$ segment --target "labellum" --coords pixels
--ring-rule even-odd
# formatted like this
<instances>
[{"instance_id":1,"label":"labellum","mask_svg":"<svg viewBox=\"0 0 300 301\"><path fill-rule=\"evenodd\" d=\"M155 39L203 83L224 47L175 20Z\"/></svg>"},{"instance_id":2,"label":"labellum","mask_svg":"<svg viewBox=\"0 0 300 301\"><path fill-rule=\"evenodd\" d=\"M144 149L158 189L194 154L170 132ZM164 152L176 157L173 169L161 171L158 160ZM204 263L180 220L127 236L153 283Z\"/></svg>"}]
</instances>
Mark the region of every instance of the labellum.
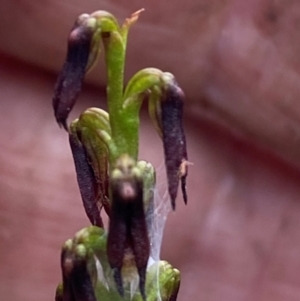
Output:
<instances>
[{"instance_id":1,"label":"labellum","mask_svg":"<svg viewBox=\"0 0 300 301\"><path fill-rule=\"evenodd\" d=\"M146 268L150 253L150 246L144 210L143 197L143 180L138 173L134 164L129 157L125 156L117 162L118 168L112 172L112 176L110 184L111 190L111 199L112 203L109 227L108 242L107 248L108 260L114 272L114 276L118 291L123 297L124 293L122 275L122 269L124 262L126 252L132 252L134 257L135 265L138 271L139 277L139 285L141 294L144 300L146 300L145 289Z\"/></svg>"}]
</instances>

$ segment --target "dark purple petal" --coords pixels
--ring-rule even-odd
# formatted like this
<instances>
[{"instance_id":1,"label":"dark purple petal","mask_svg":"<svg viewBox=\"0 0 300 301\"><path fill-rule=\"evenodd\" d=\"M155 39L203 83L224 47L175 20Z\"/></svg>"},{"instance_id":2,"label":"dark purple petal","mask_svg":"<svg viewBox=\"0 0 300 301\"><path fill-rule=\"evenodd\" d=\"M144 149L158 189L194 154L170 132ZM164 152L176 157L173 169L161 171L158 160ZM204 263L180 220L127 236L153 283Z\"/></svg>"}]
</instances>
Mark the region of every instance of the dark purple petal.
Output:
<instances>
[{"instance_id":1,"label":"dark purple petal","mask_svg":"<svg viewBox=\"0 0 300 301\"><path fill-rule=\"evenodd\" d=\"M161 102L161 115L162 135L165 158L165 163L167 172L168 186L169 193L173 210L175 210L175 200L176 200L179 181L181 178L181 185L184 201L187 204L187 196L185 186L187 171L187 164L184 163L187 161L187 156L186 141L182 123L183 111L183 102L184 96L183 92L175 82L173 82L168 84ZM184 173L181 173L182 164L185 164L184 169Z\"/></svg>"},{"instance_id":2,"label":"dark purple petal","mask_svg":"<svg viewBox=\"0 0 300 301\"><path fill-rule=\"evenodd\" d=\"M76 301L97 301L94 291L94 288L92 284L91 278L88 271L87 267L88 265L88 261L84 259L80 258L76 258L74 264L74 268L72 274L72 288Z\"/></svg>"},{"instance_id":3,"label":"dark purple petal","mask_svg":"<svg viewBox=\"0 0 300 301\"><path fill-rule=\"evenodd\" d=\"M63 249L61 255L61 267L62 273L63 285L62 300L65 301L76 301L75 297L73 293L72 288L70 277L70 271L68 261L67 263L68 250Z\"/></svg>"},{"instance_id":4,"label":"dark purple petal","mask_svg":"<svg viewBox=\"0 0 300 301\"><path fill-rule=\"evenodd\" d=\"M146 300L145 288L146 274L147 264L150 254L150 243L149 241L145 215L142 201L140 202L132 203L131 212L132 217L131 220L131 225L130 230L131 234L132 248L134 255L136 266L138 270L139 276L139 286L140 290L143 300ZM142 190L140 193L142 194Z\"/></svg>"},{"instance_id":5,"label":"dark purple petal","mask_svg":"<svg viewBox=\"0 0 300 301\"><path fill-rule=\"evenodd\" d=\"M88 270L89 261L87 255L79 254L75 254L76 250L63 250L61 258L61 262L63 274L63 287L64 285L63 301L97 301L94 291L94 288L92 282L91 277Z\"/></svg>"},{"instance_id":6,"label":"dark purple petal","mask_svg":"<svg viewBox=\"0 0 300 301\"><path fill-rule=\"evenodd\" d=\"M150 247L144 210L143 199L143 181L134 177L129 179L119 179L111 180L112 202L107 249L108 251L108 259L111 266L115 271L118 271L118 276L120 275L119 271L121 270L125 253L127 248L130 247L133 252L135 262L140 278L140 291L144 300L146 300L145 287L146 269L148 260L150 253ZM124 291L121 278L114 279L118 281L117 286L120 293Z\"/></svg>"},{"instance_id":7,"label":"dark purple petal","mask_svg":"<svg viewBox=\"0 0 300 301\"><path fill-rule=\"evenodd\" d=\"M59 75L55 88L53 100L53 105L56 121L68 131L68 128L66 120L77 98L80 91L85 73L85 71L88 61L90 50L91 41L93 36L93 33L91 29L82 25L79 25L74 27L69 36L67 56L61 72Z\"/></svg>"},{"instance_id":8,"label":"dark purple petal","mask_svg":"<svg viewBox=\"0 0 300 301\"><path fill-rule=\"evenodd\" d=\"M116 200L116 201L112 203L110 214L109 229L108 235L107 250L108 261L113 271L113 274L117 289L121 296L124 296L123 280L122 279L121 272L123 261L124 256L127 245L127 231L126 216L122 213L123 206L117 204L116 196L113 192L112 198Z\"/></svg>"},{"instance_id":9,"label":"dark purple petal","mask_svg":"<svg viewBox=\"0 0 300 301\"><path fill-rule=\"evenodd\" d=\"M184 203L187 204L187 198L186 183L187 173L188 175L187 170L187 164L186 167L186 171L185 173L181 175L180 180L181 178L181 187ZM186 164L184 161L182 164Z\"/></svg>"},{"instance_id":10,"label":"dark purple petal","mask_svg":"<svg viewBox=\"0 0 300 301\"><path fill-rule=\"evenodd\" d=\"M83 203L86 213L91 223L96 226L103 227L103 223L100 214L100 210L97 204L97 184L95 176L92 168L89 163L84 147L77 137L75 133L69 133L69 140L73 156L77 177L79 187Z\"/></svg>"}]
</instances>

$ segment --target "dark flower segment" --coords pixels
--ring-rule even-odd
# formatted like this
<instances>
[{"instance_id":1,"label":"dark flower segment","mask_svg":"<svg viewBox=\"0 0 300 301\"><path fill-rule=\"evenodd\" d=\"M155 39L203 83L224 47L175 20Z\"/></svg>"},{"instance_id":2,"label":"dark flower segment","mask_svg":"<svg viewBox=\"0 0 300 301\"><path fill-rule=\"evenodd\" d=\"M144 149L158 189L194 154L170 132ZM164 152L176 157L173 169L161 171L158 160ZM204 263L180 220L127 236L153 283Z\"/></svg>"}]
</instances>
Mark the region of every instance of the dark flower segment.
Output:
<instances>
[{"instance_id":1,"label":"dark flower segment","mask_svg":"<svg viewBox=\"0 0 300 301\"><path fill-rule=\"evenodd\" d=\"M178 87L177 83L174 81L166 85L167 86L161 102L161 121L162 129L161 127L164 150L169 192L173 209L175 209L175 203L179 181L181 179L183 198L186 205L187 202L187 197L185 184L187 175L187 156L186 141L182 123L183 107L183 103L184 95L182 90Z\"/></svg>"},{"instance_id":2,"label":"dark flower segment","mask_svg":"<svg viewBox=\"0 0 300 301\"><path fill-rule=\"evenodd\" d=\"M112 15L104 11L98 11L90 15L86 14L79 16L69 37L67 57L57 81L53 99L53 107L56 121L67 130L81 196L86 213L91 223L95 227L77 234L74 240L67 241L63 249L61 260L63 284L57 291L56 301L102 301L97 292L101 291L104 300L120 300L119 298L128 298L128 283L138 275L140 293L137 300L154 301L161 295L163 301L176 300L180 282L179 271L164 262L156 263L158 269L167 271L161 275L147 267L151 251L151 241L154 236L150 231L154 213L153 192L155 184L155 171L150 163L138 160L139 112L143 99L148 95L149 103L149 113L159 134L162 138L170 199L174 211L178 188L180 180L184 203L187 203L186 182L188 161L185 136L182 123L184 95L172 74L153 68L144 69L135 74L124 90L123 83L126 39L129 28L137 19L140 12L133 14L121 28ZM100 51L100 40L104 44L108 81L107 95L108 113L99 108L89 108L68 126L67 118L77 99L86 71L94 65ZM97 229L104 228L100 213L103 206L109 218L109 227L107 236L96 236ZM97 259L102 266L106 285L98 287L96 265ZM147 283L148 273L150 278L154 275L159 279L159 286ZM113 280L116 286L111 289L110 276ZM117 297L112 292L116 289Z\"/></svg>"},{"instance_id":3,"label":"dark flower segment","mask_svg":"<svg viewBox=\"0 0 300 301\"><path fill-rule=\"evenodd\" d=\"M111 179L112 201L109 228L107 252L108 256L108 260L114 272L114 276L119 293L124 296L121 272L127 254L132 252L137 270L138 270L141 294L144 300L146 300L145 291L145 283L147 263L150 255L150 248L145 213L144 214L143 180L142 176L132 160L128 156L123 156L118 160L116 169L113 170Z\"/></svg>"},{"instance_id":4,"label":"dark flower segment","mask_svg":"<svg viewBox=\"0 0 300 301\"><path fill-rule=\"evenodd\" d=\"M92 225L103 227L102 219L100 214L100 210L97 204L97 185L96 178L93 171L92 167L89 162L86 151L83 145L80 140L76 138L77 137L71 134L69 136L69 142L71 147L77 176L77 180L86 213Z\"/></svg>"},{"instance_id":5,"label":"dark flower segment","mask_svg":"<svg viewBox=\"0 0 300 301\"><path fill-rule=\"evenodd\" d=\"M61 125L68 131L66 120L80 92L87 65L90 52L90 48L93 32L89 27L76 24L70 34L69 38L67 56L61 72L59 76L55 87L55 91L53 99L53 106L57 122Z\"/></svg>"}]
</instances>

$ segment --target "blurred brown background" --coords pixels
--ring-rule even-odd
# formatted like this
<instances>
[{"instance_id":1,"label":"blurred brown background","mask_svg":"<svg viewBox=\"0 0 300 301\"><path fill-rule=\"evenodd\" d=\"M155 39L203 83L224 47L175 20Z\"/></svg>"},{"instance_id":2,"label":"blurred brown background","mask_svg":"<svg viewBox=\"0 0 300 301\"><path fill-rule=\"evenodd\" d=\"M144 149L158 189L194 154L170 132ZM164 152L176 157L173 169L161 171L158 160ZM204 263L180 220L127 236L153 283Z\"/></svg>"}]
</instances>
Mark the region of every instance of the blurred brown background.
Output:
<instances>
[{"instance_id":1,"label":"blurred brown background","mask_svg":"<svg viewBox=\"0 0 300 301\"><path fill-rule=\"evenodd\" d=\"M131 30L128 45L127 78L141 68L152 66L174 73L187 95L185 118L190 161L194 162L188 181L189 203L186 207L179 197L176 213L170 214L166 228L161 256L182 271L182 283L178 300L233 301L292 301L300 299L300 205L299 201L300 183L300 139L299 127L300 57L299 53L300 2L295 0L221 0L129 1L121 5L118 1L1 0L0 5L0 275L0 299L13 301L54 300L55 287L60 279L59 263L60 249L63 242L88 223L82 208L72 160L65 132L59 129L54 120L51 102L54 83L65 56L67 35L77 15L81 13L102 9L112 12L121 22L134 11L142 7L146 9L139 21ZM75 118L85 107L104 105L104 74L102 59L100 66L90 74L71 118ZM141 157L152 161L158 167L162 161L162 146L144 111L141 144Z\"/></svg>"}]
</instances>

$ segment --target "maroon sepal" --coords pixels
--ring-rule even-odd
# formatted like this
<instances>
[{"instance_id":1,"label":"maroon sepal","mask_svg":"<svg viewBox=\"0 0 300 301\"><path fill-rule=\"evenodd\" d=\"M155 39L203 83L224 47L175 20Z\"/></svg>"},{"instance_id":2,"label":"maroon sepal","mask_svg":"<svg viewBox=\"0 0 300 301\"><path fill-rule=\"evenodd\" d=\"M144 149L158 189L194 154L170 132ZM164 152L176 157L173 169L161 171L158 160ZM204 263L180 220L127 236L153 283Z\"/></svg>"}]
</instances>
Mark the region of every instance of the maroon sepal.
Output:
<instances>
[{"instance_id":1,"label":"maroon sepal","mask_svg":"<svg viewBox=\"0 0 300 301\"><path fill-rule=\"evenodd\" d=\"M133 253L136 266L139 276L139 287L143 300L146 300L145 287L146 272L147 264L150 253L150 246L143 204L143 181L136 178L129 179L119 179L111 181L112 203L109 228L107 251L109 263L114 272L114 276L118 291L123 297L124 293L123 283L121 273L125 252L130 248Z\"/></svg>"},{"instance_id":2,"label":"maroon sepal","mask_svg":"<svg viewBox=\"0 0 300 301\"><path fill-rule=\"evenodd\" d=\"M87 215L91 223L96 226L103 227L103 223L97 203L97 184L95 176L92 168L89 163L86 152L82 144L77 137L70 133L69 138L70 146L72 151L76 172L77 176L77 180L81 195L84 207Z\"/></svg>"},{"instance_id":3,"label":"maroon sepal","mask_svg":"<svg viewBox=\"0 0 300 301\"><path fill-rule=\"evenodd\" d=\"M90 47L93 34L92 30L82 25L77 25L72 30L69 36L67 56L61 72L56 82L53 100L53 106L56 119L59 125L64 127L68 132L67 119L69 113L73 107L80 91L85 73L85 71L88 61L90 51Z\"/></svg>"},{"instance_id":4,"label":"maroon sepal","mask_svg":"<svg viewBox=\"0 0 300 301\"><path fill-rule=\"evenodd\" d=\"M70 251L63 250L61 257L61 263L63 274L63 301L97 301L94 291L93 285L88 270L88 264L87 259L78 256ZM67 264L69 267L66 268Z\"/></svg>"},{"instance_id":5,"label":"maroon sepal","mask_svg":"<svg viewBox=\"0 0 300 301\"><path fill-rule=\"evenodd\" d=\"M183 128L182 120L183 114L183 104L184 94L175 81L168 84L165 90L161 104L161 111L162 137L164 150L166 171L167 171L168 189L173 210L175 210L175 203L179 182L180 179L184 202L187 203L187 197L185 184L187 175L187 154L185 134ZM180 172L184 168L184 173Z\"/></svg>"}]
</instances>

